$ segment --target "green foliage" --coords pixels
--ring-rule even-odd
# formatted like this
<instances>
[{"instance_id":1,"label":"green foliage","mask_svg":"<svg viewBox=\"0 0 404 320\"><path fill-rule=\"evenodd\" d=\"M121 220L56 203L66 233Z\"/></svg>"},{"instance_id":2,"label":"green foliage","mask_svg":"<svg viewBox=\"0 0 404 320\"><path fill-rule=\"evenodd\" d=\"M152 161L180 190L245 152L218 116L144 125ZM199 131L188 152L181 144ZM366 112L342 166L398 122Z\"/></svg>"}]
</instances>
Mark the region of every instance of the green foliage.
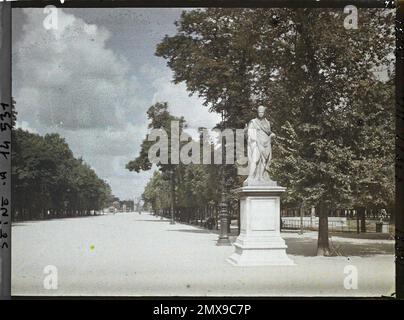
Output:
<instances>
[{"instance_id":1,"label":"green foliage","mask_svg":"<svg viewBox=\"0 0 404 320\"><path fill-rule=\"evenodd\" d=\"M318 9L253 9L211 8L184 11L177 24L177 35L166 36L157 47L156 55L165 58L169 67L173 70L175 83L185 82L190 93L199 95L212 112L225 112L225 127L241 128L254 116L257 104L269 105L269 119L278 137L274 144L273 177L288 189L283 202L291 205L298 205L304 201L308 205L320 205L325 208L368 206L372 207L389 206L393 200L394 179L393 174L393 85L391 79L392 54L394 45L393 11L370 9L360 11L360 25L358 30L345 29L343 22L345 16L342 11ZM375 72L375 68L382 67L388 70L381 81Z\"/></svg>"},{"instance_id":2,"label":"green foliage","mask_svg":"<svg viewBox=\"0 0 404 320\"><path fill-rule=\"evenodd\" d=\"M150 204L154 212L158 211L159 209L168 208L170 207L170 195L167 191L170 187L169 181L165 180L162 175L160 171L155 171L152 177L146 186L142 195L142 199L144 200L145 204Z\"/></svg>"},{"instance_id":3,"label":"green foliage","mask_svg":"<svg viewBox=\"0 0 404 320\"><path fill-rule=\"evenodd\" d=\"M12 166L12 187L13 211L18 214L18 218L23 219L43 218L49 209L56 216L74 215L92 210L98 210L104 207L111 199L111 190L108 184L97 176L93 169L81 159L75 159L72 152L64 139L57 134L47 134L43 136L19 129L15 129L13 133Z\"/></svg>"},{"instance_id":4,"label":"green foliage","mask_svg":"<svg viewBox=\"0 0 404 320\"><path fill-rule=\"evenodd\" d=\"M180 128L179 134L181 134L183 126L185 122L183 118L178 118L170 114L168 110L168 105L166 102L162 103L158 102L150 107L147 112L148 119L150 120L148 127L150 129L164 129L168 136L168 155L169 163L171 163L170 158L171 160L171 121L178 121ZM137 158L127 163L126 167L129 171L133 171L137 172L150 170L152 166L148 156L149 149L156 141L148 141L146 137L141 144L141 148L139 154ZM174 168L175 166L168 164L156 164L162 169L160 170L165 171Z\"/></svg>"},{"instance_id":5,"label":"green foliage","mask_svg":"<svg viewBox=\"0 0 404 320\"><path fill-rule=\"evenodd\" d=\"M218 170L217 166L209 166L198 164L194 164L184 165L180 163L179 165L171 164L171 154L170 150L171 142L171 121L179 121L179 135L183 134L183 129L186 125L185 119L172 116L169 112L167 103L157 103L151 106L147 112L148 117L150 121L148 127L151 129L163 128L167 133L169 142L168 147L168 155L169 164L156 164L160 171L155 171L151 179L146 186L142 197L146 204L150 204L154 211L171 208L171 201L175 202L175 207L184 207L182 208L202 206L206 204L210 201L217 201L218 197ZM155 142L149 141L145 138L141 145L141 149L137 158L126 165L127 170L138 172L151 169L152 165L148 158L148 153L149 149ZM180 144L180 148L188 142L183 140Z\"/></svg>"},{"instance_id":6,"label":"green foliage","mask_svg":"<svg viewBox=\"0 0 404 320\"><path fill-rule=\"evenodd\" d=\"M327 215L330 210L338 208L393 207L394 173L392 150L394 144L393 123L393 94L392 73L394 42L394 12L390 10L368 9L359 11L360 21L359 30L345 29L343 21L346 16L342 11L322 9L255 9L209 8L182 12L181 18L177 23L177 35L166 36L157 47L156 55L165 58L174 75L174 83L184 82L191 94L197 94L211 110L225 115L225 127L242 128L250 119L255 117L255 109L260 103L269 106L269 119L278 138L275 142L272 177L288 189L282 202L287 205L317 205L320 220L318 254L328 254L328 230ZM384 80L377 76L376 68L386 68ZM237 180L233 173L233 182Z\"/></svg>"}]
</instances>

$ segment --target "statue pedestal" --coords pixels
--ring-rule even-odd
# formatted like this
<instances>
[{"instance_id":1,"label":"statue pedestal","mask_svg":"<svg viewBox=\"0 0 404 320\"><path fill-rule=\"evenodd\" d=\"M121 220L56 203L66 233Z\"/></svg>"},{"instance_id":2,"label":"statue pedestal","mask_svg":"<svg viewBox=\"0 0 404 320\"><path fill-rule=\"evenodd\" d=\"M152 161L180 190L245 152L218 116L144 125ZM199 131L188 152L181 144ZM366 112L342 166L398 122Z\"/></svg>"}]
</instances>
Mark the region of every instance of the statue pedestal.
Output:
<instances>
[{"instance_id":1,"label":"statue pedestal","mask_svg":"<svg viewBox=\"0 0 404 320\"><path fill-rule=\"evenodd\" d=\"M294 262L287 257L286 250L287 246L280 235L280 194L285 191L285 188L277 186L261 186L246 186L235 190L240 198L240 215L241 223L240 234L234 244L235 248L235 252L226 260L236 266L294 265Z\"/></svg>"}]
</instances>

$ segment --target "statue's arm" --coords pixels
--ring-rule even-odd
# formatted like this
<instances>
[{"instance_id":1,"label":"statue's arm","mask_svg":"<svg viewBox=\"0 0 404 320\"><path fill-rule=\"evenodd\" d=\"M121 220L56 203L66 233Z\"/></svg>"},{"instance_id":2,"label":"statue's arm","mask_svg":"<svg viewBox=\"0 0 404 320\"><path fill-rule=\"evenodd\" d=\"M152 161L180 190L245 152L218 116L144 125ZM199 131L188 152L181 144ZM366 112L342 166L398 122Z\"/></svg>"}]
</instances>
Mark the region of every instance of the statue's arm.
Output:
<instances>
[{"instance_id":1,"label":"statue's arm","mask_svg":"<svg viewBox=\"0 0 404 320\"><path fill-rule=\"evenodd\" d=\"M276 135L273 131L272 133L271 126L269 120L266 119L268 126L270 134L270 139L275 138L276 136Z\"/></svg>"},{"instance_id":2,"label":"statue's arm","mask_svg":"<svg viewBox=\"0 0 404 320\"><path fill-rule=\"evenodd\" d=\"M248 139L249 143L254 142L256 142L257 139L256 128L252 120L251 120L248 126L247 133L248 131Z\"/></svg>"}]
</instances>

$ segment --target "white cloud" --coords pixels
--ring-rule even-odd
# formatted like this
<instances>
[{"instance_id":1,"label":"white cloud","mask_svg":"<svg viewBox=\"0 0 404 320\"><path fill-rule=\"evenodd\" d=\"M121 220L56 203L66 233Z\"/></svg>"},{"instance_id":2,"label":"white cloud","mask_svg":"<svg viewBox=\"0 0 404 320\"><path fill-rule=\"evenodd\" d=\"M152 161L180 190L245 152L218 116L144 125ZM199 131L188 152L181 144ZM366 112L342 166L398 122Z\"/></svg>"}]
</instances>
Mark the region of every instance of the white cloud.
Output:
<instances>
[{"instance_id":1,"label":"white cloud","mask_svg":"<svg viewBox=\"0 0 404 320\"><path fill-rule=\"evenodd\" d=\"M48 30L43 27L44 14L42 9L24 9L26 21L23 27L23 34L14 46L14 61L18 77L14 77L15 96L18 115L18 126L29 131L42 133L57 132L67 140L76 157L83 157L96 171L99 176L109 181L115 193L122 197L133 196L133 192L143 186L148 173L136 175L125 169L125 164L137 155L139 146L146 131L146 117L145 112L149 104L142 96L142 89L136 76L130 73L129 65L126 59L113 52L106 44L112 34L105 28L90 24L60 9L58 11L58 30Z\"/></svg>"},{"instance_id":2,"label":"white cloud","mask_svg":"<svg viewBox=\"0 0 404 320\"><path fill-rule=\"evenodd\" d=\"M195 129L202 127L213 128L220 120L220 116L217 114L208 112L208 107L202 105L202 99L194 95L190 97L188 92L186 91L186 87L185 83L175 84L172 81L172 73L168 68L163 71L160 71L150 68L155 78L153 81L153 86L155 90L153 97L153 103L166 101L169 105L171 113L176 116L184 116L185 119L189 127Z\"/></svg>"},{"instance_id":3,"label":"white cloud","mask_svg":"<svg viewBox=\"0 0 404 320\"><path fill-rule=\"evenodd\" d=\"M160 59L154 56L154 46L146 47L139 43L142 56L139 61L137 55L120 43L119 49L109 46L113 37L120 35L119 30L124 30L128 36L137 31L136 39L147 37L147 33L129 28L119 29L116 25L112 26L114 34L101 25L87 23L82 19L61 9L57 10L59 28L55 30L44 28L43 21L46 16L42 9L23 9L24 15L22 33L18 35L18 41L13 44L13 94L16 100L17 118L19 127L42 134L56 132L65 138L76 157L81 157L94 168L98 175L109 182L115 195L125 199L141 194L153 171L137 173L129 172L124 165L138 155L141 142L145 137L147 130L146 110L156 101L168 101L173 115L184 116L191 128L200 126L213 127L219 120L218 115L210 114L198 97L189 97L184 84L173 85L171 71L160 63ZM161 32L161 36L154 35L157 40L167 31L163 25L154 31ZM139 62L146 57L150 61L139 68ZM113 21L120 19L118 14ZM119 52L125 52L125 56L120 55Z\"/></svg>"},{"instance_id":4,"label":"white cloud","mask_svg":"<svg viewBox=\"0 0 404 320\"><path fill-rule=\"evenodd\" d=\"M16 96L21 116L44 126L55 126L67 129L97 128L116 127L121 125L127 115L123 110L134 109L139 109L143 107L139 102L139 84L136 78L130 77L128 63L123 57L119 56L105 45L111 34L104 28L90 25L70 14L66 14L60 8L58 12L58 30L45 29L42 23L45 16L41 9L25 9L27 21L23 29L25 33L14 49L17 54L17 63L21 76L15 82L18 89Z\"/></svg>"},{"instance_id":5,"label":"white cloud","mask_svg":"<svg viewBox=\"0 0 404 320\"><path fill-rule=\"evenodd\" d=\"M15 125L17 129L18 128L19 128L23 130L30 131L32 133L38 133L38 131L34 128L33 128L29 125L27 121L16 121Z\"/></svg>"}]
</instances>

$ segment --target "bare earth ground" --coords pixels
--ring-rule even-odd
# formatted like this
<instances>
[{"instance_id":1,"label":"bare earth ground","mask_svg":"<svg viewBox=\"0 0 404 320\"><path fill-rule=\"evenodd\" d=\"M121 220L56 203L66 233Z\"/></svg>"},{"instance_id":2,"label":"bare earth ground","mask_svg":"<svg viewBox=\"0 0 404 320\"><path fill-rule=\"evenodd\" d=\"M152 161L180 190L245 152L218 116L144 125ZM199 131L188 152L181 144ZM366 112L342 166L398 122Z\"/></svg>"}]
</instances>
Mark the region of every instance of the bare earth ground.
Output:
<instances>
[{"instance_id":1,"label":"bare earth ground","mask_svg":"<svg viewBox=\"0 0 404 320\"><path fill-rule=\"evenodd\" d=\"M120 213L115 215L14 223L12 243L12 295L70 295L179 296L320 296L390 296L394 291L394 240L355 239L333 236L332 243L338 256L330 257L315 257L317 233L309 232L302 235L295 233L281 233L288 246L287 252L297 266L277 267L236 267L229 264L225 259L233 253L233 246L215 247L217 236L216 232L182 224L170 225L167 219L162 220L149 214ZM58 273L58 288L54 290L44 289L44 268L48 265L56 265ZM358 269L358 289L344 289L344 267L352 264Z\"/></svg>"}]
</instances>

